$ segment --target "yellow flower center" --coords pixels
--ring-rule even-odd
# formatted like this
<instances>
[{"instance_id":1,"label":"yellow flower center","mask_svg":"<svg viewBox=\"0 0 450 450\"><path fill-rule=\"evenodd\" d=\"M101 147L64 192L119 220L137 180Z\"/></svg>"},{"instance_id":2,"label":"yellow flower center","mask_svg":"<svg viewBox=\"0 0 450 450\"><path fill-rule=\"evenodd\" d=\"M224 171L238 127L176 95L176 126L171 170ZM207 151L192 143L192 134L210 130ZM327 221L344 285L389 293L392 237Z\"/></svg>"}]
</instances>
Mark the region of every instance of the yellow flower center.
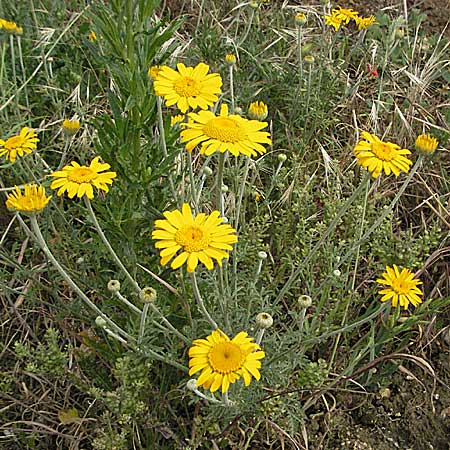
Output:
<instances>
[{"instance_id":1,"label":"yellow flower center","mask_svg":"<svg viewBox=\"0 0 450 450\"><path fill-rule=\"evenodd\" d=\"M395 151L389 144L382 142L373 142L371 145L371 150L378 159L385 161L390 161L396 156L396 152Z\"/></svg>"},{"instance_id":2,"label":"yellow flower center","mask_svg":"<svg viewBox=\"0 0 450 450\"><path fill-rule=\"evenodd\" d=\"M239 346L231 342L228 341L215 344L208 355L209 362L214 371L224 374L234 372L241 368L245 360L245 354Z\"/></svg>"},{"instance_id":3,"label":"yellow flower center","mask_svg":"<svg viewBox=\"0 0 450 450\"><path fill-rule=\"evenodd\" d=\"M96 178L97 174L96 172L89 168L84 166L80 166L82 167L72 169L68 175L68 180L79 184L86 183L90 183Z\"/></svg>"},{"instance_id":4,"label":"yellow flower center","mask_svg":"<svg viewBox=\"0 0 450 450\"><path fill-rule=\"evenodd\" d=\"M184 97L194 97L200 95L200 83L196 80L189 77L183 77L174 83L174 89L179 96Z\"/></svg>"},{"instance_id":5,"label":"yellow flower center","mask_svg":"<svg viewBox=\"0 0 450 450\"><path fill-rule=\"evenodd\" d=\"M18 135L19 136L14 136L8 139L7 140L5 143L5 148L9 149L7 150L12 150L18 148L19 148L24 144L24 140L22 136Z\"/></svg>"},{"instance_id":6,"label":"yellow flower center","mask_svg":"<svg viewBox=\"0 0 450 450\"><path fill-rule=\"evenodd\" d=\"M412 287L411 284L404 280L400 279L397 279L392 282L392 289L398 294L408 294Z\"/></svg>"},{"instance_id":7,"label":"yellow flower center","mask_svg":"<svg viewBox=\"0 0 450 450\"><path fill-rule=\"evenodd\" d=\"M229 142L234 143L245 139L246 136L237 122L231 118L227 117L218 117L212 119L206 123L203 129L204 134L211 138L216 139L222 142Z\"/></svg>"},{"instance_id":8,"label":"yellow flower center","mask_svg":"<svg viewBox=\"0 0 450 450\"><path fill-rule=\"evenodd\" d=\"M196 225L185 225L180 228L175 234L174 238L177 243L183 247L185 251L189 253L196 252L206 249L209 245L210 241L210 234L206 231L200 227Z\"/></svg>"}]
</instances>

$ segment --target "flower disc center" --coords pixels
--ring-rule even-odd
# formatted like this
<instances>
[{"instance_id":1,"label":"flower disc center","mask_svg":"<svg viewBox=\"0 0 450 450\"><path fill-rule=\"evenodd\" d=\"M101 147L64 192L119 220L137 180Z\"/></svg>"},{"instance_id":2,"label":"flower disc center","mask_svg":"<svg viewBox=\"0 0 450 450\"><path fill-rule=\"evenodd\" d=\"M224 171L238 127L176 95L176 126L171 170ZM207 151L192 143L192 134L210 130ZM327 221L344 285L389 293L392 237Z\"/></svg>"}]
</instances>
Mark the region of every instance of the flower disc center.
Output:
<instances>
[{"instance_id":1,"label":"flower disc center","mask_svg":"<svg viewBox=\"0 0 450 450\"><path fill-rule=\"evenodd\" d=\"M396 156L396 152L395 151L388 143L380 142L373 142L371 145L371 149L372 151L378 159L380 159L384 161L390 161Z\"/></svg>"},{"instance_id":2,"label":"flower disc center","mask_svg":"<svg viewBox=\"0 0 450 450\"><path fill-rule=\"evenodd\" d=\"M233 143L245 139L245 134L241 130L240 126L236 121L231 118L225 117L218 117L213 119L206 123L203 129L204 134L211 138L216 139L222 142L229 142Z\"/></svg>"},{"instance_id":3,"label":"flower disc center","mask_svg":"<svg viewBox=\"0 0 450 450\"><path fill-rule=\"evenodd\" d=\"M97 174L96 172L95 172L90 168L83 166L82 167L76 168L69 173L67 177L68 179L69 180L79 184L84 183L90 183L96 178Z\"/></svg>"},{"instance_id":4,"label":"flower disc center","mask_svg":"<svg viewBox=\"0 0 450 450\"><path fill-rule=\"evenodd\" d=\"M403 280L399 279L392 281L392 287L394 291L398 294L406 294L410 291L411 287L410 284Z\"/></svg>"},{"instance_id":5,"label":"flower disc center","mask_svg":"<svg viewBox=\"0 0 450 450\"><path fill-rule=\"evenodd\" d=\"M174 238L177 243L183 247L185 251L189 253L201 251L208 248L210 240L210 235L208 232L196 225L185 225L178 230L175 234Z\"/></svg>"},{"instance_id":6,"label":"flower disc center","mask_svg":"<svg viewBox=\"0 0 450 450\"><path fill-rule=\"evenodd\" d=\"M241 368L245 360L245 354L239 346L229 341L216 344L214 346L211 350L208 355L209 362L214 371L224 374L234 372Z\"/></svg>"},{"instance_id":7,"label":"flower disc center","mask_svg":"<svg viewBox=\"0 0 450 450\"><path fill-rule=\"evenodd\" d=\"M21 137L23 136L14 136L10 138L5 142L5 147L9 150L15 149L22 146L24 142L24 139Z\"/></svg>"},{"instance_id":8,"label":"flower disc center","mask_svg":"<svg viewBox=\"0 0 450 450\"><path fill-rule=\"evenodd\" d=\"M179 96L184 97L194 97L200 95L200 83L196 80L189 77L183 77L174 83L174 89Z\"/></svg>"}]
</instances>

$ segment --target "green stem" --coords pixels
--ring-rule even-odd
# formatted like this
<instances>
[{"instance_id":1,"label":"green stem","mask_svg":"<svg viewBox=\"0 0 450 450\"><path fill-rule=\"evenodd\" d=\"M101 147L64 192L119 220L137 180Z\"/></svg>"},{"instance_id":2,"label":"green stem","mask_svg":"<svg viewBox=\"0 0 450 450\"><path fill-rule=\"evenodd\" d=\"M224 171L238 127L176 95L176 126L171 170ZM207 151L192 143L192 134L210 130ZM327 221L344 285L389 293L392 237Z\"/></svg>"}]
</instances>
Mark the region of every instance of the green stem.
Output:
<instances>
[{"instance_id":1,"label":"green stem","mask_svg":"<svg viewBox=\"0 0 450 450\"><path fill-rule=\"evenodd\" d=\"M298 48L299 68L299 73L300 77L299 84L299 91L300 91L303 78L303 70L302 49L302 26L298 26L297 29L297 44Z\"/></svg>"},{"instance_id":2,"label":"green stem","mask_svg":"<svg viewBox=\"0 0 450 450\"><path fill-rule=\"evenodd\" d=\"M319 240L300 264L297 268L291 275L276 298L273 304L274 305L278 304L286 293L289 291L293 284L312 259L313 257L326 241L328 237L335 228L343 216L359 195L362 190L366 187L366 180L364 179L342 207L340 209L335 217ZM366 178L371 176L367 173Z\"/></svg>"},{"instance_id":3,"label":"green stem","mask_svg":"<svg viewBox=\"0 0 450 450\"><path fill-rule=\"evenodd\" d=\"M95 305L78 286L67 273L63 267L58 262L50 250L42 234L35 215L32 215L30 218L34 234L33 236L46 256L58 271L63 278L68 284L80 297L97 315L103 318L112 330L116 331L130 342L134 344L135 339L123 330L116 324ZM28 228L19 214L17 216L22 225L26 230Z\"/></svg>"},{"instance_id":4,"label":"green stem","mask_svg":"<svg viewBox=\"0 0 450 450\"><path fill-rule=\"evenodd\" d=\"M65 137L65 142L62 155L61 156L60 162L59 162L57 170L59 170L63 167L67 154L68 150L69 150L72 139L68 137Z\"/></svg>"},{"instance_id":5,"label":"green stem","mask_svg":"<svg viewBox=\"0 0 450 450\"><path fill-rule=\"evenodd\" d=\"M115 291L115 296L126 305L134 312L140 315L142 314L142 311L127 299L118 291L116 293Z\"/></svg>"},{"instance_id":6,"label":"green stem","mask_svg":"<svg viewBox=\"0 0 450 450\"><path fill-rule=\"evenodd\" d=\"M234 114L235 106L234 88L233 71L233 64L230 64L229 69L229 77L230 87L231 107L231 113Z\"/></svg>"},{"instance_id":7,"label":"green stem","mask_svg":"<svg viewBox=\"0 0 450 450\"><path fill-rule=\"evenodd\" d=\"M198 205L197 200L196 185L194 177L192 156L191 152L187 152L188 156L188 165L189 175L191 187L191 200L195 216L198 212Z\"/></svg>"},{"instance_id":8,"label":"green stem","mask_svg":"<svg viewBox=\"0 0 450 450\"><path fill-rule=\"evenodd\" d=\"M189 274L190 276L194 294L195 297L199 307L202 313L206 319L210 324L214 330L218 328L217 324L212 318L208 312L205 306L199 290L196 278L195 271Z\"/></svg>"},{"instance_id":9,"label":"green stem","mask_svg":"<svg viewBox=\"0 0 450 450\"><path fill-rule=\"evenodd\" d=\"M19 60L21 68L23 80L24 83L26 80L26 73L24 64L23 60L23 56L21 42L21 37L17 36L18 51L19 55ZM26 104L27 106L28 111L31 113L30 109L27 86L24 90Z\"/></svg>"},{"instance_id":10,"label":"green stem","mask_svg":"<svg viewBox=\"0 0 450 450\"><path fill-rule=\"evenodd\" d=\"M224 206L222 190L223 180L223 176L225 157L225 153L220 153L219 158L217 176L217 182L216 191L217 195L216 202L216 206L217 210L221 213L222 217L224 216Z\"/></svg>"},{"instance_id":11,"label":"green stem","mask_svg":"<svg viewBox=\"0 0 450 450\"><path fill-rule=\"evenodd\" d=\"M150 306L152 310L161 320L167 328L170 332L171 331L187 344L191 344L191 340L189 339L177 330L154 304L150 304Z\"/></svg>"},{"instance_id":12,"label":"green stem","mask_svg":"<svg viewBox=\"0 0 450 450\"><path fill-rule=\"evenodd\" d=\"M138 336L138 340L137 345L141 345L145 332L145 326L149 308L151 304L146 303L144 305L140 319L140 323Z\"/></svg>"},{"instance_id":13,"label":"green stem","mask_svg":"<svg viewBox=\"0 0 450 450\"><path fill-rule=\"evenodd\" d=\"M90 216L93 222L95 227L103 242L106 247L114 260L121 270L122 270L137 292L139 293L141 290L140 286L127 270L122 262L112 247L102 229L97 219L92 207L90 200L86 197L84 197L87 208Z\"/></svg>"},{"instance_id":14,"label":"green stem","mask_svg":"<svg viewBox=\"0 0 450 450\"><path fill-rule=\"evenodd\" d=\"M10 45L11 57L11 61L13 76L13 81L15 86L17 86L16 72L15 61L14 39L14 36L11 34L9 35Z\"/></svg>"},{"instance_id":15,"label":"green stem","mask_svg":"<svg viewBox=\"0 0 450 450\"><path fill-rule=\"evenodd\" d=\"M3 41L2 44L1 54L0 77L0 86L2 89L3 91L3 77L5 65L5 61L6 45L6 41ZM4 94L1 95L4 96Z\"/></svg>"}]
</instances>

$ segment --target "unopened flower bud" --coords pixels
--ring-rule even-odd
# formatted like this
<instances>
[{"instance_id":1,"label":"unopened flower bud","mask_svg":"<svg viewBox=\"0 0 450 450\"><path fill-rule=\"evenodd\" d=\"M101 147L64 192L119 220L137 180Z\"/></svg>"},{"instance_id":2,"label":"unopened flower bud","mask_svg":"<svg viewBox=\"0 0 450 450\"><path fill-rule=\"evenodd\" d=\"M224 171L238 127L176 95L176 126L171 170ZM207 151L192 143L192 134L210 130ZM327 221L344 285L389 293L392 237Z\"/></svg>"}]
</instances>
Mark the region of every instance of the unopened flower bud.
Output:
<instances>
[{"instance_id":1,"label":"unopened flower bud","mask_svg":"<svg viewBox=\"0 0 450 450\"><path fill-rule=\"evenodd\" d=\"M420 152L424 154L429 155L433 154L434 152L437 148L439 144L439 143L436 138L435 138L428 134L422 134L417 137L417 138L415 142L416 149Z\"/></svg>"},{"instance_id":2,"label":"unopened flower bud","mask_svg":"<svg viewBox=\"0 0 450 450\"><path fill-rule=\"evenodd\" d=\"M249 5L251 7L255 9L257 9L259 5L257 1L255 0L250 0Z\"/></svg>"},{"instance_id":3,"label":"unopened flower bud","mask_svg":"<svg viewBox=\"0 0 450 450\"><path fill-rule=\"evenodd\" d=\"M395 30L395 34L396 38L401 39L403 39L405 35L405 31L403 29L399 28Z\"/></svg>"},{"instance_id":4,"label":"unopened flower bud","mask_svg":"<svg viewBox=\"0 0 450 450\"><path fill-rule=\"evenodd\" d=\"M155 65L149 68L147 73L149 77L153 80L155 80L158 76L161 70L161 66L157 65Z\"/></svg>"},{"instance_id":5,"label":"unopened flower bud","mask_svg":"<svg viewBox=\"0 0 450 450\"><path fill-rule=\"evenodd\" d=\"M267 329L271 327L273 324L273 318L270 314L264 312L260 313L256 316L256 322L259 328L263 329Z\"/></svg>"},{"instance_id":6,"label":"unopened flower bud","mask_svg":"<svg viewBox=\"0 0 450 450\"><path fill-rule=\"evenodd\" d=\"M287 159L287 155L283 153L280 153L277 158L279 158L277 159L281 162L285 162Z\"/></svg>"},{"instance_id":7,"label":"unopened flower bud","mask_svg":"<svg viewBox=\"0 0 450 450\"><path fill-rule=\"evenodd\" d=\"M301 295L298 300L298 305L303 309L309 308L312 304L312 300L310 296L308 295Z\"/></svg>"},{"instance_id":8,"label":"unopened flower bud","mask_svg":"<svg viewBox=\"0 0 450 450\"><path fill-rule=\"evenodd\" d=\"M197 380L195 379L191 379L186 382L186 388L191 391L195 391L197 388Z\"/></svg>"},{"instance_id":9,"label":"unopened flower bud","mask_svg":"<svg viewBox=\"0 0 450 450\"><path fill-rule=\"evenodd\" d=\"M121 288L121 285L119 281L115 279L113 279L108 282L107 287L108 290L113 293L119 292Z\"/></svg>"},{"instance_id":10,"label":"unopened flower bud","mask_svg":"<svg viewBox=\"0 0 450 450\"><path fill-rule=\"evenodd\" d=\"M77 257L76 264L79 265L83 264L85 260L84 257L79 257L78 259Z\"/></svg>"},{"instance_id":11,"label":"unopened flower bud","mask_svg":"<svg viewBox=\"0 0 450 450\"><path fill-rule=\"evenodd\" d=\"M225 58L225 62L230 65L235 65L236 63L236 56L233 54L226 54Z\"/></svg>"},{"instance_id":12,"label":"unopened flower bud","mask_svg":"<svg viewBox=\"0 0 450 450\"><path fill-rule=\"evenodd\" d=\"M100 327L100 328L104 328L107 324L106 320L102 317L101 316L97 316L95 320L96 325Z\"/></svg>"},{"instance_id":13,"label":"unopened flower bud","mask_svg":"<svg viewBox=\"0 0 450 450\"><path fill-rule=\"evenodd\" d=\"M338 269L337 269L333 271L333 275L336 277L340 277L341 275L341 271Z\"/></svg>"},{"instance_id":14,"label":"unopened flower bud","mask_svg":"<svg viewBox=\"0 0 450 450\"><path fill-rule=\"evenodd\" d=\"M233 113L237 115L242 116L243 114L243 112L242 108L237 106L236 108L235 106Z\"/></svg>"},{"instance_id":15,"label":"unopened flower bud","mask_svg":"<svg viewBox=\"0 0 450 450\"><path fill-rule=\"evenodd\" d=\"M298 26L302 26L306 23L307 19L305 14L303 13L297 13L295 16L295 22Z\"/></svg>"},{"instance_id":16,"label":"unopened flower bud","mask_svg":"<svg viewBox=\"0 0 450 450\"><path fill-rule=\"evenodd\" d=\"M64 132L66 136L72 136L77 133L77 132L80 128L80 123L78 120L74 119L64 119L62 126L63 132Z\"/></svg>"},{"instance_id":17,"label":"unopened flower bud","mask_svg":"<svg viewBox=\"0 0 450 450\"><path fill-rule=\"evenodd\" d=\"M211 168L207 166L203 168L202 171L205 176L211 176L213 172Z\"/></svg>"},{"instance_id":18,"label":"unopened flower bud","mask_svg":"<svg viewBox=\"0 0 450 450\"><path fill-rule=\"evenodd\" d=\"M266 252L264 251L259 251L258 254L258 258L259 258L263 260L267 259L268 256Z\"/></svg>"},{"instance_id":19,"label":"unopened flower bud","mask_svg":"<svg viewBox=\"0 0 450 450\"><path fill-rule=\"evenodd\" d=\"M261 121L267 118L268 114L268 108L266 104L261 101L258 101L250 103L248 113L249 117L252 119Z\"/></svg>"},{"instance_id":20,"label":"unopened flower bud","mask_svg":"<svg viewBox=\"0 0 450 450\"><path fill-rule=\"evenodd\" d=\"M157 298L157 294L156 290L150 287L144 287L139 293L139 297L142 302L150 304L155 302L156 298Z\"/></svg>"},{"instance_id":21,"label":"unopened flower bud","mask_svg":"<svg viewBox=\"0 0 450 450\"><path fill-rule=\"evenodd\" d=\"M309 64L313 64L315 60L314 56L310 55L306 55L303 59L304 63Z\"/></svg>"},{"instance_id":22,"label":"unopened flower bud","mask_svg":"<svg viewBox=\"0 0 450 450\"><path fill-rule=\"evenodd\" d=\"M227 185L222 185L221 190L222 193L226 193L230 190L229 189Z\"/></svg>"}]
</instances>

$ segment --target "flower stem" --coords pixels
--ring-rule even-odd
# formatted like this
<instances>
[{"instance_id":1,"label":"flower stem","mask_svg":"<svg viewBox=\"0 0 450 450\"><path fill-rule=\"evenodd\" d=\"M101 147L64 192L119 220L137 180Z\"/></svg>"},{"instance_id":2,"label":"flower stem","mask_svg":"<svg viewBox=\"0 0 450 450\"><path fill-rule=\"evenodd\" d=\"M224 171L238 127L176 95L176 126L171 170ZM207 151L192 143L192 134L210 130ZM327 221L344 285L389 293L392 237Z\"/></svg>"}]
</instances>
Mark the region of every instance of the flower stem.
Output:
<instances>
[{"instance_id":1,"label":"flower stem","mask_svg":"<svg viewBox=\"0 0 450 450\"><path fill-rule=\"evenodd\" d=\"M192 156L191 152L187 152L188 154L188 165L189 175L191 187L191 199L194 212L194 214L198 214L198 205L197 200L196 185L194 177Z\"/></svg>"},{"instance_id":2,"label":"flower stem","mask_svg":"<svg viewBox=\"0 0 450 450\"><path fill-rule=\"evenodd\" d=\"M216 193L217 191L216 206L217 210L221 213L222 217L224 217L224 205L222 189L223 181L223 175L225 159L225 153L220 153L219 158L217 176L217 180Z\"/></svg>"},{"instance_id":3,"label":"flower stem","mask_svg":"<svg viewBox=\"0 0 450 450\"><path fill-rule=\"evenodd\" d=\"M145 326L149 308L151 306L147 303L145 303L141 314L140 323L138 337L138 345L141 345L145 332Z\"/></svg>"},{"instance_id":4,"label":"flower stem","mask_svg":"<svg viewBox=\"0 0 450 450\"><path fill-rule=\"evenodd\" d=\"M19 60L21 68L23 80L24 83L26 80L26 73L24 64L23 59L22 49L21 42L21 37L17 36L18 51L19 55ZM30 109L27 86L26 88L26 85L24 89L25 99L28 111L31 112Z\"/></svg>"},{"instance_id":5,"label":"flower stem","mask_svg":"<svg viewBox=\"0 0 450 450\"><path fill-rule=\"evenodd\" d=\"M104 244L110 253L112 257L116 263L124 273L135 289L139 293L141 290L140 286L127 270L122 262L110 244L99 223L93 210L90 200L86 197L84 197L87 208L90 216L98 233L100 236Z\"/></svg>"},{"instance_id":6,"label":"flower stem","mask_svg":"<svg viewBox=\"0 0 450 450\"><path fill-rule=\"evenodd\" d=\"M210 324L214 330L218 328L218 326L216 322L215 322L207 311L200 293L199 290L196 278L195 271L189 274L190 276L194 294L195 297L199 307L202 313L206 319Z\"/></svg>"},{"instance_id":7,"label":"flower stem","mask_svg":"<svg viewBox=\"0 0 450 450\"><path fill-rule=\"evenodd\" d=\"M300 91L303 78L303 70L302 49L302 26L298 26L297 29L297 44L298 48L299 68L299 77L300 75L299 84L299 91Z\"/></svg>"},{"instance_id":8,"label":"flower stem","mask_svg":"<svg viewBox=\"0 0 450 450\"><path fill-rule=\"evenodd\" d=\"M72 139L67 137L66 136L62 155L61 156L60 162L59 162L57 170L59 170L63 167L67 154L68 150L69 150Z\"/></svg>"},{"instance_id":9,"label":"flower stem","mask_svg":"<svg viewBox=\"0 0 450 450\"><path fill-rule=\"evenodd\" d=\"M142 314L142 311L127 299L118 291L116 293L115 291L115 296L131 309L131 310L140 315Z\"/></svg>"},{"instance_id":10,"label":"flower stem","mask_svg":"<svg viewBox=\"0 0 450 450\"><path fill-rule=\"evenodd\" d=\"M234 87L233 70L233 64L230 64L229 67L229 79L230 87L231 107L231 113L234 114L235 106Z\"/></svg>"},{"instance_id":11,"label":"flower stem","mask_svg":"<svg viewBox=\"0 0 450 450\"><path fill-rule=\"evenodd\" d=\"M259 328L255 341L259 346L261 344L265 331L265 330L266 329L262 328L260 330Z\"/></svg>"},{"instance_id":12,"label":"flower stem","mask_svg":"<svg viewBox=\"0 0 450 450\"><path fill-rule=\"evenodd\" d=\"M123 330L116 324L95 305L78 286L67 273L63 267L58 262L50 250L42 234L35 215L30 217L32 227L34 234L33 236L46 256L58 271L63 278L69 285L80 297L96 314L104 319L111 329L117 332L124 337L130 342L132 343L136 342L135 339ZM19 214L16 215L24 228L28 229Z\"/></svg>"}]
</instances>

